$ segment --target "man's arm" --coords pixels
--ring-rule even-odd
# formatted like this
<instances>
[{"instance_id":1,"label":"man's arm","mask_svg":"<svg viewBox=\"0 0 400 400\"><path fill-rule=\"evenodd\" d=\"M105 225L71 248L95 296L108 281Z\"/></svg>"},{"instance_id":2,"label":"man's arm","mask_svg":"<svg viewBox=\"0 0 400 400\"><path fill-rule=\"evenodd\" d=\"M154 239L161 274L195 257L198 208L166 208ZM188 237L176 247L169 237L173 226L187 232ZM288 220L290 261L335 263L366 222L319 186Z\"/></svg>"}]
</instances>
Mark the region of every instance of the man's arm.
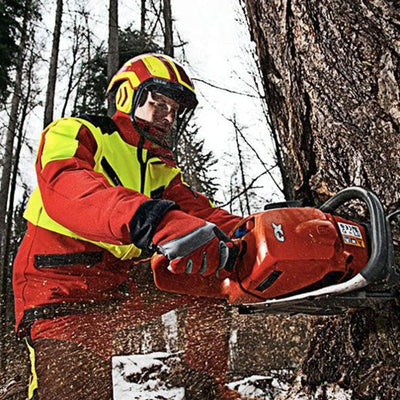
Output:
<instances>
[{"instance_id":1,"label":"man's arm","mask_svg":"<svg viewBox=\"0 0 400 400\"><path fill-rule=\"evenodd\" d=\"M180 209L186 213L213 223L219 227L225 234L229 234L231 231L242 218L231 214L220 208L214 207L206 196L194 191L187 185L183 183L181 175L177 175L164 192L162 198L174 201L178 205Z\"/></svg>"},{"instance_id":2,"label":"man's arm","mask_svg":"<svg viewBox=\"0 0 400 400\"><path fill-rule=\"evenodd\" d=\"M147 220L147 224L156 226L166 211L175 206L172 202L161 200L156 201L136 191L119 186L114 187L107 180L104 175L94 170L94 156L97 150L97 144L91 132L77 120L72 118L65 118L55 122L47 129L43 133L36 164L36 169L41 196L47 213L57 222L79 235L90 240L101 241L117 244L130 244L136 239L131 237L129 224L140 208L153 211ZM148 207L141 206L148 203Z\"/></svg>"}]
</instances>

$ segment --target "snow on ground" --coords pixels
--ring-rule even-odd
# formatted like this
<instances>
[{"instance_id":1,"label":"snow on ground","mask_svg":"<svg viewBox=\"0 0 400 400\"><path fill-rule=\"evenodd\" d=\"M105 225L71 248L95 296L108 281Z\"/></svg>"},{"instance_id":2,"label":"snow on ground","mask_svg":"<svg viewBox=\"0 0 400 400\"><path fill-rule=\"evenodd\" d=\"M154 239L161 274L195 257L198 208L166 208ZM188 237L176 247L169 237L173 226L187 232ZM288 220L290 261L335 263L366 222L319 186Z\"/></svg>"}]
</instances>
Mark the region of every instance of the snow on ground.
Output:
<instances>
[{"instance_id":1,"label":"snow on ground","mask_svg":"<svg viewBox=\"0 0 400 400\"><path fill-rule=\"evenodd\" d=\"M113 357L113 384L114 388L113 393L114 399L123 400L153 400L157 399L162 400L185 400L185 387L173 387L169 382L168 375L173 367L181 361L179 353L155 352L156 353L134 355L118 356ZM236 390L241 396L268 400L273 399L278 395L283 395L288 391L289 387L285 378L285 373L281 373L277 371L269 376L256 375L233 382L228 384L229 389Z\"/></svg>"},{"instance_id":2,"label":"snow on ground","mask_svg":"<svg viewBox=\"0 0 400 400\"><path fill-rule=\"evenodd\" d=\"M308 387L304 387L303 382L303 377L300 375L296 377L296 378L287 392L277 396L274 400L343 400L349 400L353 399L353 391L349 389L347 390L341 388L338 384L332 383L327 383L318 387L314 390Z\"/></svg>"},{"instance_id":3,"label":"snow on ground","mask_svg":"<svg viewBox=\"0 0 400 400\"><path fill-rule=\"evenodd\" d=\"M269 376L256 375L234 382L232 382L227 385L229 389L235 390L240 393L241 396L246 397L251 397L261 399L274 399L277 395L281 395L287 392L289 388L288 384L272 374Z\"/></svg>"},{"instance_id":4,"label":"snow on ground","mask_svg":"<svg viewBox=\"0 0 400 400\"><path fill-rule=\"evenodd\" d=\"M315 393L315 398L319 398L316 396L319 396L328 400L349 400L353 398L353 394L352 390L345 390L337 385L335 384L329 384L325 386L323 387L325 388L318 388L316 394Z\"/></svg>"},{"instance_id":5,"label":"snow on ground","mask_svg":"<svg viewBox=\"0 0 400 400\"><path fill-rule=\"evenodd\" d=\"M165 382L164 376L170 371L170 367L168 363L179 361L179 357L173 354L162 352L157 352L145 355L139 355L117 356L113 357L113 395L114 399L123 400L131 400L135 399L140 400L169 399L184 400L184 388L180 387L169 387Z\"/></svg>"},{"instance_id":6,"label":"snow on ground","mask_svg":"<svg viewBox=\"0 0 400 400\"><path fill-rule=\"evenodd\" d=\"M183 352L152 352L154 353L120 356L113 357L113 400L185 400L185 390L183 386L171 384L171 376L176 372L176 368L182 361L180 356ZM336 384L327 384L320 387L311 393L303 388L301 377L297 377L295 382L291 382L291 374L287 371L270 371L269 376L257 375L244 378L227 384L228 388L236 391L244 398L250 398L266 400L317 400L321 399L332 400L350 400L353 394L351 390L345 390Z\"/></svg>"}]
</instances>

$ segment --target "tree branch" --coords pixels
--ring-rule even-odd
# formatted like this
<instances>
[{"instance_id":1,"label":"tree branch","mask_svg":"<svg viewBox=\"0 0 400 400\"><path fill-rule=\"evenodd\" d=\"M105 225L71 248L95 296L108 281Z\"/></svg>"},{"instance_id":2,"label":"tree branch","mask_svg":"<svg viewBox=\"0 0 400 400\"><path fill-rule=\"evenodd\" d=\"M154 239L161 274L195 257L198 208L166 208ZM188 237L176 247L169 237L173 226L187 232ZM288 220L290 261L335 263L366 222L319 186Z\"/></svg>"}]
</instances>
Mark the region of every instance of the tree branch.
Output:
<instances>
[{"instance_id":1,"label":"tree branch","mask_svg":"<svg viewBox=\"0 0 400 400\"><path fill-rule=\"evenodd\" d=\"M256 181L267 173L267 171L264 171L252 180L250 184L240 192L234 196L227 202L221 205L218 206L221 207L225 207L232 204L234 200L235 200L239 197L245 193L249 190L253 188L253 186Z\"/></svg>"},{"instance_id":2,"label":"tree branch","mask_svg":"<svg viewBox=\"0 0 400 400\"><path fill-rule=\"evenodd\" d=\"M258 96L250 94L251 93L246 93L233 90L219 86L218 86L200 78L192 78L193 81L197 81L205 84L216 89L228 92L229 93L235 94L252 98L259 98Z\"/></svg>"}]
</instances>

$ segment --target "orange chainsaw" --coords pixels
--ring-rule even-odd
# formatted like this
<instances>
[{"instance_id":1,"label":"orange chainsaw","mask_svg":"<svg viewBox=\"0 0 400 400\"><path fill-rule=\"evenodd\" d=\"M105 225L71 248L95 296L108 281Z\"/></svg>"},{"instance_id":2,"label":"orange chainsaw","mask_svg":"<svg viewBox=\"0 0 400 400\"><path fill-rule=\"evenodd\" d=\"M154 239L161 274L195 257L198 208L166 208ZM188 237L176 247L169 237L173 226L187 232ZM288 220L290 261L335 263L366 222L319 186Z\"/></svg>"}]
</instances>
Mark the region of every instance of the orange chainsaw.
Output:
<instances>
[{"instance_id":1,"label":"orange chainsaw","mask_svg":"<svg viewBox=\"0 0 400 400\"><path fill-rule=\"evenodd\" d=\"M386 217L381 203L374 193L358 187L352 187L341 191L318 208L293 206L291 202L268 205L264 211L253 214L241 221L232 234L233 241L241 241L242 252L230 276L222 281L213 276L205 277L198 275L174 274L167 269L166 259L162 256L153 256L152 263L155 283L159 289L183 294L227 299L229 303L238 306L241 313L285 313L330 314L342 312L350 308L371 306L373 302L389 300L397 297L400 286L400 272L395 262L397 248L392 238L392 225L400 220L400 209ZM368 211L369 219L367 223L356 222L337 215L337 210L352 200L360 200Z\"/></svg>"}]
</instances>

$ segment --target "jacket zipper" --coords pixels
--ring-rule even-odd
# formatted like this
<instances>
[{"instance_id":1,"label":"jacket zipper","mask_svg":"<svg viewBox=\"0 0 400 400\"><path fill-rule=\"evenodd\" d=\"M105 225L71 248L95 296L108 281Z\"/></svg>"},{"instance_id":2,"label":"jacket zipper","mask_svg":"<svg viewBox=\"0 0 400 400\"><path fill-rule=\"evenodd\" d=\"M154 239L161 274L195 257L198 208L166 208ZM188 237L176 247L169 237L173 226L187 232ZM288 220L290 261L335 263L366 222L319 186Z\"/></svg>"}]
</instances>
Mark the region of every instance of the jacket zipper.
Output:
<instances>
[{"instance_id":1,"label":"jacket zipper","mask_svg":"<svg viewBox=\"0 0 400 400\"><path fill-rule=\"evenodd\" d=\"M103 157L101 161L101 164L104 170L108 176L116 186L123 186L118 176L114 170L105 157Z\"/></svg>"}]
</instances>

